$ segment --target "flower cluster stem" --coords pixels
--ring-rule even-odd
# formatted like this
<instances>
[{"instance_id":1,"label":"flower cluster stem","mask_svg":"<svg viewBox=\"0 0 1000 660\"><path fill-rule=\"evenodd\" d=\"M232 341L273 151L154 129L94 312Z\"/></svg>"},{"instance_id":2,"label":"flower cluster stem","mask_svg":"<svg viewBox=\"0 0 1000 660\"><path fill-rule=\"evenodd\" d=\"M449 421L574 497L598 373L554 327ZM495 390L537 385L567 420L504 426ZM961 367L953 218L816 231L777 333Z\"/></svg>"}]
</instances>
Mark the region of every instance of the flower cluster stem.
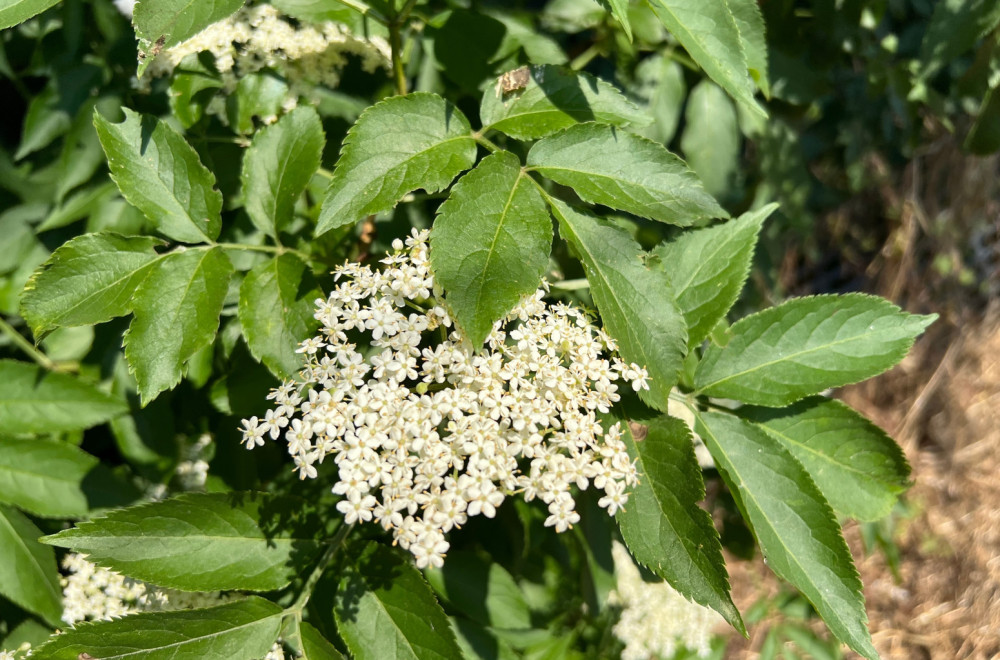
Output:
<instances>
[{"instance_id":1,"label":"flower cluster stem","mask_svg":"<svg viewBox=\"0 0 1000 660\"><path fill-rule=\"evenodd\" d=\"M58 370L58 365L51 359L39 350L12 326L0 316L0 330L10 338L11 342L38 364L42 367L48 370Z\"/></svg>"}]
</instances>

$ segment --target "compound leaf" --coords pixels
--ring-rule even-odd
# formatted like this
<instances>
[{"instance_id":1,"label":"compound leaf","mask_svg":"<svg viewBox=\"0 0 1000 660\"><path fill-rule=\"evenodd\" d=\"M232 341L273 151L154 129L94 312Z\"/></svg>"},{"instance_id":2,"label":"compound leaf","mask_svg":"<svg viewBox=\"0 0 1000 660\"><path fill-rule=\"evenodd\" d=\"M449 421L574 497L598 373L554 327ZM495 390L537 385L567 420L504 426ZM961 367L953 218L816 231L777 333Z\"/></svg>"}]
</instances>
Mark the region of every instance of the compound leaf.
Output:
<instances>
[{"instance_id":1,"label":"compound leaf","mask_svg":"<svg viewBox=\"0 0 1000 660\"><path fill-rule=\"evenodd\" d=\"M82 430L101 423L126 412L128 408L124 401L110 396L95 387L67 374L47 371L34 364L11 360L0 360L0 429L10 434L55 432Z\"/></svg>"},{"instance_id":2,"label":"compound leaf","mask_svg":"<svg viewBox=\"0 0 1000 660\"><path fill-rule=\"evenodd\" d=\"M257 266L248 273L241 286L238 313L243 332L252 355L266 365L275 375L284 378L295 374L303 365L302 357L295 352L299 342L311 336L319 324L314 317L314 302L322 293L302 260L294 255L286 253Z\"/></svg>"},{"instance_id":3,"label":"compound leaf","mask_svg":"<svg viewBox=\"0 0 1000 660\"><path fill-rule=\"evenodd\" d=\"M798 298L744 318L730 327L731 338L725 347L709 346L695 373L695 385L700 393L765 406L780 407L830 388L858 382L883 372L903 358L915 339L937 316L910 315L886 300L862 294L845 294Z\"/></svg>"},{"instance_id":4,"label":"compound leaf","mask_svg":"<svg viewBox=\"0 0 1000 660\"><path fill-rule=\"evenodd\" d=\"M522 169L516 156L508 152L499 152L484 159L457 183L448 199L440 208L430 236L430 258L436 280L444 289L447 301L456 319L475 347L481 347L494 323L512 309L523 295L531 293L539 286L543 272L548 264L552 238L552 223L544 201L534 182Z\"/></svg>"},{"instance_id":5,"label":"compound leaf","mask_svg":"<svg viewBox=\"0 0 1000 660\"><path fill-rule=\"evenodd\" d=\"M697 177L683 161L660 144L611 126L588 123L574 126L537 142L528 153L528 167L561 184L572 187L584 201L605 205L643 217L685 227L701 219L729 216L704 189Z\"/></svg>"},{"instance_id":6,"label":"compound leaf","mask_svg":"<svg viewBox=\"0 0 1000 660\"><path fill-rule=\"evenodd\" d=\"M94 124L107 158L112 177L125 199L142 211L164 235L179 242L200 243L215 240L219 235L221 223L222 194L214 188L216 176L202 164L196 151L173 128L151 116L137 113L124 107L125 121L115 124L105 119L95 109Z\"/></svg>"},{"instance_id":7,"label":"compound leaf","mask_svg":"<svg viewBox=\"0 0 1000 660\"><path fill-rule=\"evenodd\" d=\"M698 413L698 430L730 490L736 498L742 513L753 530L768 564L777 575L793 584L814 606L837 638L865 657L874 660L878 658L868 630L860 579L834 513L802 465L776 440L760 428L727 413Z\"/></svg>"},{"instance_id":8,"label":"compound leaf","mask_svg":"<svg viewBox=\"0 0 1000 660\"><path fill-rule=\"evenodd\" d=\"M694 229L683 232L671 241L660 245L653 251L659 258L658 267L666 272L671 282L677 303L686 321L689 345L694 346L704 340L715 325L724 317L737 299L749 272L755 246L762 223L778 205L770 205L761 209L746 213L734 220L704 228Z\"/></svg>"},{"instance_id":9,"label":"compound leaf","mask_svg":"<svg viewBox=\"0 0 1000 660\"><path fill-rule=\"evenodd\" d=\"M3 559L0 563L0 594L17 605L41 617L51 625L61 626L62 596L54 550L37 542L41 532L26 516L12 508L0 506L0 555Z\"/></svg>"},{"instance_id":10,"label":"compound leaf","mask_svg":"<svg viewBox=\"0 0 1000 660\"><path fill-rule=\"evenodd\" d=\"M277 122L258 131L244 156L241 178L246 212L257 228L273 237L292 220L296 201L320 166L325 137L319 115L311 106L300 106L282 117Z\"/></svg>"},{"instance_id":11,"label":"compound leaf","mask_svg":"<svg viewBox=\"0 0 1000 660\"><path fill-rule=\"evenodd\" d=\"M219 325L219 317L234 266L220 247L204 250L200 249L174 252L163 258L139 286L134 300L134 317L124 338L125 356L136 379L143 405L160 393L175 386L181 380L183 364L198 351L212 342Z\"/></svg>"},{"instance_id":12,"label":"compound leaf","mask_svg":"<svg viewBox=\"0 0 1000 660\"><path fill-rule=\"evenodd\" d=\"M323 546L315 537L321 525L314 511L303 501L293 497L246 492L232 493L189 493L170 499L114 511L43 539L47 543L87 554L88 560L126 575L164 587L192 591L230 590L269 591L287 586L293 577L307 568Z\"/></svg>"},{"instance_id":13,"label":"compound leaf","mask_svg":"<svg viewBox=\"0 0 1000 660\"><path fill-rule=\"evenodd\" d=\"M553 200L552 208L560 224L561 235L574 247L584 266L591 292L607 331L618 343L619 352L625 360L639 364L649 372L649 391L643 390L639 393L649 405L666 412L669 393L677 378L686 350L685 323L673 299L667 278L661 271L649 268L641 261L642 251L626 230L611 223L580 212L557 200Z\"/></svg>"},{"instance_id":14,"label":"compound leaf","mask_svg":"<svg viewBox=\"0 0 1000 660\"><path fill-rule=\"evenodd\" d=\"M341 581L334 610L338 630L352 656L358 660L459 660L463 658L446 615L425 580L410 562L402 560L389 548L372 542L361 554L357 563Z\"/></svg>"},{"instance_id":15,"label":"compound leaf","mask_svg":"<svg viewBox=\"0 0 1000 660\"><path fill-rule=\"evenodd\" d=\"M754 422L776 438L806 469L833 508L841 514L864 521L877 520L890 512L899 495L907 486L910 469L902 450L882 429L842 402L814 396L783 409L745 407L738 410L741 416Z\"/></svg>"},{"instance_id":16,"label":"compound leaf","mask_svg":"<svg viewBox=\"0 0 1000 660\"><path fill-rule=\"evenodd\" d=\"M109 233L79 235L59 247L52 255L32 276L26 285L21 298L21 311L36 337L42 337L54 328L96 324L131 313L133 294L159 257L154 248L164 243L152 237L127 237Z\"/></svg>"},{"instance_id":17,"label":"compound leaf","mask_svg":"<svg viewBox=\"0 0 1000 660\"><path fill-rule=\"evenodd\" d=\"M484 93L480 109L480 116L485 130L497 130L520 140L531 140L543 137L578 123L592 121L619 126L645 126L651 119L612 85L585 73L576 73L554 65L530 67L528 81L522 89L506 92L500 87L487 89Z\"/></svg>"},{"instance_id":18,"label":"compound leaf","mask_svg":"<svg viewBox=\"0 0 1000 660\"><path fill-rule=\"evenodd\" d=\"M745 634L746 630L739 613L732 600L720 539L709 514L696 504L706 495L689 428L681 420L664 416L649 424L646 436L641 442L636 442L627 427L623 437L640 474L639 483L631 492L626 506L616 514L623 538L633 556L687 598L719 612L735 628Z\"/></svg>"},{"instance_id":19,"label":"compound leaf","mask_svg":"<svg viewBox=\"0 0 1000 660\"><path fill-rule=\"evenodd\" d=\"M354 223L366 216L391 209L406 194L420 188L430 192L442 190L460 173L474 165L477 149L468 120L457 108L437 95L429 93L414 93L406 96L392 97L374 105L363 113L348 133L322 207L316 231L317 235L337 227Z\"/></svg>"},{"instance_id":20,"label":"compound leaf","mask_svg":"<svg viewBox=\"0 0 1000 660\"><path fill-rule=\"evenodd\" d=\"M82 657L91 657L103 660L131 660L140 657L150 660L232 660L236 658L260 658L265 656L279 635L283 610L277 605L259 597L250 598L205 609L185 610L136 614L109 621L83 622L56 636L33 651L33 660L76 660Z\"/></svg>"}]
</instances>

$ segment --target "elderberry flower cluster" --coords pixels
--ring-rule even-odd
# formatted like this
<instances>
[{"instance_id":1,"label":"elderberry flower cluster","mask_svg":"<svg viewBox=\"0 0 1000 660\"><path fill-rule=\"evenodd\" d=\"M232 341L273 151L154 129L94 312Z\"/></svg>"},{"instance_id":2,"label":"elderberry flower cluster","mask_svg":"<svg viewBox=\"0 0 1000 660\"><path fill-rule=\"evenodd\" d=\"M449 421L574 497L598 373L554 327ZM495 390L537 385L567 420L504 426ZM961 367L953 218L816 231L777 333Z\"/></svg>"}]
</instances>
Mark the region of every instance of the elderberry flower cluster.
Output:
<instances>
[{"instance_id":1,"label":"elderberry flower cluster","mask_svg":"<svg viewBox=\"0 0 1000 660\"><path fill-rule=\"evenodd\" d=\"M341 72L348 63L348 56L358 57L365 72L372 72L379 68L389 69L391 49L387 41L379 36L361 37L351 34L347 26L332 22L314 24L291 21L270 3L244 7L227 18L213 24L189 39L156 54L147 71L153 77L170 76L186 57L203 52L212 53L215 67L220 73L224 95L216 96L206 110L226 122L225 96L235 91L240 78L267 69L277 72L288 82L289 89L284 106L286 111L295 106L300 96L310 96L316 84L334 88L339 85Z\"/></svg>"},{"instance_id":2,"label":"elderberry flower cluster","mask_svg":"<svg viewBox=\"0 0 1000 660\"><path fill-rule=\"evenodd\" d=\"M243 420L243 441L249 450L283 434L301 479L317 477L317 465L332 456L338 477L332 492L343 496L337 507L348 523L373 521L392 533L395 541L414 555L418 567L441 566L449 545L444 535L477 514L492 518L506 498L517 495L546 503L549 515L544 524L561 533L579 520L572 488L604 491L599 503L612 515L624 506L637 477L617 423L604 427L598 417L619 400L618 387L648 388L645 368L615 358L616 344L580 310L564 304L546 305L542 289L527 297L494 326L479 353L452 328L452 318L435 295L428 259L427 231L414 231L405 244L397 239L381 270L349 262L335 271L337 285L327 299L317 300L316 318L323 324L318 335L301 343L306 362L297 382L287 381L269 395L276 405L263 417Z\"/></svg>"},{"instance_id":3,"label":"elderberry flower cluster","mask_svg":"<svg viewBox=\"0 0 1000 660\"><path fill-rule=\"evenodd\" d=\"M672 657L683 647L701 657L709 655L713 628L724 622L722 617L710 609L689 601L665 582L646 582L624 546L615 541L612 548L617 587L609 596L609 602L622 608L619 620L613 628L616 637L626 645L621 660L647 660Z\"/></svg>"},{"instance_id":4,"label":"elderberry flower cluster","mask_svg":"<svg viewBox=\"0 0 1000 660\"><path fill-rule=\"evenodd\" d=\"M161 612L210 607L223 604L231 598L220 592L187 592L163 588L124 576L116 572L99 566L87 560L86 555L71 553L63 559L62 566L67 575L60 580L63 590L63 620L71 625L84 621L107 621L131 614L145 612ZM276 642L263 660L284 660L285 655L281 644ZM12 653L8 656L0 655L0 660L12 660L16 657Z\"/></svg>"}]
</instances>

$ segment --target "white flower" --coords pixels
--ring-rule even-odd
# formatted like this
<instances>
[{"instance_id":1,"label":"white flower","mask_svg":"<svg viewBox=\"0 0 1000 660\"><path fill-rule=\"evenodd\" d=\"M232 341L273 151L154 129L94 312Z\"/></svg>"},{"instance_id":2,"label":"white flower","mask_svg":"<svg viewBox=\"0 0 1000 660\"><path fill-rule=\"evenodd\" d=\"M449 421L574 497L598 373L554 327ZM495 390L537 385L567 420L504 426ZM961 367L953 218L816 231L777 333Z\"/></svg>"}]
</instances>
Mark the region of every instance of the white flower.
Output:
<instances>
[{"instance_id":1,"label":"white flower","mask_svg":"<svg viewBox=\"0 0 1000 660\"><path fill-rule=\"evenodd\" d=\"M614 634L626 645L622 655L623 660L649 660L660 657L673 657L679 649L685 648L704 658L710 653L712 629L723 622L722 617L710 609L689 601L665 582L646 582L633 562L628 550L616 541L612 548L617 588L609 596L609 602L622 608L618 623L614 627Z\"/></svg>"},{"instance_id":2,"label":"white flower","mask_svg":"<svg viewBox=\"0 0 1000 660\"><path fill-rule=\"evenodd\" d=\"M579 310L566 304L546 305L544 288L523 299L507 316L496 323L484 347L477 353L457 331L442 339L452 320L435 296L428 258L428 232L415 230L405 241L394 241L394 252L381 260L382 270L347 262L333 271L337 285L327 298L317 301L316 318L323 324L316 338L303 342L305 363L297 382L286 382L269 396L277 406L261 420L244 420L244 441L249 446L262 445L261 435L283 433L300 478L317 478L316 465L331 455L338 477L331 490L344 498L336 507L347 523L374 522L392 533L395 543L411 551L419 567L440 566L449 547L444 534L475 516L494 517L507 497L542 500L550 509L545 524L562 533L581 520L571 490L594 488L603 492L599 502L612 516L627 502L627 489L638 481L617 423L605 428L597 418L619 400L619 384L642 388L646 370L623 362L608 349L614 343Z\"/></svg>"}]
</instances>

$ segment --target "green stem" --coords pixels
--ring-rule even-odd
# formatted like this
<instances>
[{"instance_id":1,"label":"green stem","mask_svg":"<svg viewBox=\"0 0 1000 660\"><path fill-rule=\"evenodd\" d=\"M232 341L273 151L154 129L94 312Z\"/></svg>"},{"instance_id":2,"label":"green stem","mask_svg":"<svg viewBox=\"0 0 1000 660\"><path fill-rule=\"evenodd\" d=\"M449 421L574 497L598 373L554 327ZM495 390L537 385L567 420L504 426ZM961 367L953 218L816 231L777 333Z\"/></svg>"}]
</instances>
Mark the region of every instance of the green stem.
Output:
<instances>
[{"instance_id":1,"label":"green stem","mask_svg":"<svg viewBox=\"0 0 1000 660\"><path fill-rule=\"evenodd\" d=\"M398 13L394 21L401 25L407 20L411 12L417 3L417 0L407 0L407 1Z\"/></svg>"},{"instance_id":2,"label":"green stem","mask_svg":"<svg viewBox=\"0 0 1000 660\"><path fill-rule=\"evenodd\" d=\"M501 148L481 134L483 132L475 132L472 136L476 142L485 148L492 153L495 153L501 150Z\"/></svg>"},{"instance_id":3,"label":"green stem","mask_svg":"<svg viewBox=\"0 0 1000 660\"><path fill-rule=\"evenodd\" d=\"M12 342L33 360L42 367L48 370L58 370L58 365L46 355L39 350L13 327L0 316L0 330L10 338Z\"/></svg>"},{"instance_id":4,"label":"green stem","mask_svg":"<svg viewBox=\"0 0 1000 660\"><path fill-rule=\"evenodd\" d=\"M579 71L585 67L597 56L601 54L601 49L597 43L594 43L585 50L570 62L569 68L575 71Z\"/></svg>"},{"instance_id":5,"label":"green stem","mask_svg":"<svg viewBox=\"0 0 1000 660\"><path fill-rule=\"evenodd\" d=\"M333 179L333 172L322 167L317 169L317 173L325 178L329 179Z\"/></svg>"},{"instance_id":6,"label":"green stem","mask_svg":"<svg viewBox=\"0 0 1000 660\"><path fill-rule=\"evenodd\" d=\"M405 23L406 16L412 9L412 3L407 3L394 17L388 25L390 36L389 40L391 49L391 56L392 66L397 94L402 96L407 94L407 83L402 58L402 51L401 30Z\"/></svg>"},{"instance_id":7,"label":"green stem","mask_svg":"<svg viewBox=\"0 0 1000 660\"><path fill-rule=\"evenodd\" d=\"M341 546L355 525L342 523L322 556L307 579L299 595L293 604L286 609L286 613L291 613L300 618L303 611L308 602L315 587L323 573L335 557Z\"/></svg>"},{"instance_id":8,"label":"green stem","mask_svg":"<svg viewBox=\"0 0 1000 660\"><path fill-rule=\"evenodd\" d=\"M281 255L287 253L294 254L307 263L311 261L311 257L307 254L296 249L283 246L252 245L236 243L217 243L211 246L206 247L219 247L223 249L251 251L262 252Z\"/></svg>"},{"instance_id":9,"label":"green stem","mask_svg":"<svg viewBox=\"0 0 1000 660\"><path fill-rule=\"evenodd\" d=\"M341 4L355 10L364 15L366 15L383 24L388 24L386 18L366 4L355 0L336 0Z\"/></svg>"}]
</instances>

